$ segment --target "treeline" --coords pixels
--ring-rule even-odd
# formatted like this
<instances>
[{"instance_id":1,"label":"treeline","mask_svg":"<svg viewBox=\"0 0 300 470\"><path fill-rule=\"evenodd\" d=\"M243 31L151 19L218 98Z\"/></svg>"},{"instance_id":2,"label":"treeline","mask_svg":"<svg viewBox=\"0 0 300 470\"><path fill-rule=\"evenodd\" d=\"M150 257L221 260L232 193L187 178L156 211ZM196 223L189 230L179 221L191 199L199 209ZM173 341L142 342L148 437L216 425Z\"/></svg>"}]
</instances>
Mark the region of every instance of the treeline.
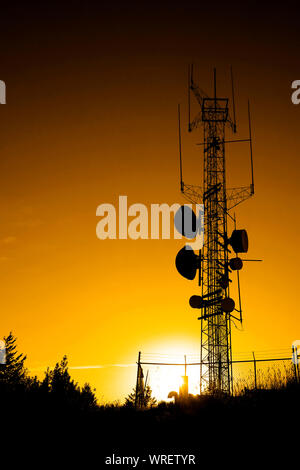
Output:
<instances>
[{"instance_id":1,"label":"treeline","mask_svg":"<svg viewBox=\"0 0 300 470\"><path fill-rule=\"evenodd\" d=\"M300 384L298 378L292 373L283 380L277 378L268 389L254 389L246 388L237 396L204 396L192 397L185 402L171 403L162 402L157 404L151 394L151 388L147 388L145 408L141 410L135 409L135 391L129 394L123 406L115 405L98 406L94 392L88 383L81 387L70 378L66 356L52 369L47 369L42 380L31 376L25 366L26 356L17 352L16 339L11 333L6 339L6 365L0 365L0 417L3 431L1 444L4 449L4 437L16 447L16 441L26 453L30 446L45 448L46 457L57 455L63 448L65 459L70 459L70 448L76 460L79 452L84 452L84 460L89 456L96 458L97 466L101 468L101 457L117 451L126 455L143 455L143 449L169 453L172 448L176 454L183 449L190 453L195 450L203 460L207 456L211 463L211 455L222 457L231 445L247 453L254 444L256 453L259 446L264 450L266 437L274 443L287 437L290 444L297 435L300 418ZM71 441L67 450L65 444L66 440ZM220 450L215 454L216 444ZM70 461L65 467L70 469ZM52 454L48 452L50 445Z\"/></svg>"},{"instance_id":2,"label":"treeline","mask_svg":"<svg viewBox=\"0 0 300 470\"><path fill-rule=\"evenodd\" d=\"M44 378L40 381L37 376L31 377L25 366L26 356L17 352L16 339L11 332L4 340L6 347L5 363L0 365L0 410L1 414L8 414L12 416L36 415L45 413L50 415L77 411L78 412L85 412L97 408L97 401L94 392L88 383L81 387L71 378L68 369L68 363L66 355L62 358L61 362L56 364L53 370L49 368L45 371Z\"/></svg>"}]
</instances>

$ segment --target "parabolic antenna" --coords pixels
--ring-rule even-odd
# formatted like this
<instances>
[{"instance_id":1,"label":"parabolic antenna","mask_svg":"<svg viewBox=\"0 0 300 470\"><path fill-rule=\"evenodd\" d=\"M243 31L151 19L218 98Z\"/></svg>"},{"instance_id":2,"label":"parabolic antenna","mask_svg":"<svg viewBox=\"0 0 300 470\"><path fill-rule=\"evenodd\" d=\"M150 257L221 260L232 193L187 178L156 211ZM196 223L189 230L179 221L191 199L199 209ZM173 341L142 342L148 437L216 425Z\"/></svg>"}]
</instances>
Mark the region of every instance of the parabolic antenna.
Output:
<instances>
[{"instance_id":1,"label":"parabolic antenna","mask_svg":"<svg viewBox=\"0 0 300 470\"><path fill-rule=\"evenodd\" d=\"M242 230L234 230L229 240L229 243L232 247L235 253L246 253L248 250L248 237L247 233L245 229L240 229Z\"/></svg>"},{"instance_id":2,"label":"parabolic antenna","mask_svg":"<svg viewBox=\"0 0 300 470\"><path fill-rule=\"evenodd\" d=\"M175 260L176 267L178 271L181 275L187 279L192 280L195 278L197 270L199 267L199 256L196 255L190 246L184 246L178 253Z\"/></svg>"},{"instance_id":3,"label":"parabolic antenna","mask_svg":"<svg viewBox=\"0 0 300 470\"><path fill-rule=\"evenodd\" d=\"M235 307L235 303L234 300L228 297L226 297L222 299L221 304L221 308L224 312L229 313L233 311Z\"/></svg>"},{"instance_id":4,"label":"parabolic antenna","mask_svg":"<svg viewBox=\"0 0 300 470\"><path fill-rule=\"evenodd\" d=\"M189 302L190 306L193 308L198 308L198 309L202 308L204 304L203 300L201 296L194 295L190 297Z\"/></svg>"},{"instance_id":5,"label":"parabolic antenna","mask_svg":"<svg viewBox=\"0 0 300 470\"><path fill-rule=\"evenodd\" d=\"M177 231L186 238L193 239L196 237L197 231L197 225L196 216L192 209L186 205L182 205L178 210L175 215L174 220L174 224Z\"/></svg>"},{"instance_id":6,"label":"parabolic antenna","mask_svg":"<svg viewBox=\"0 0 300 470\"><path fill-rule=\"evenodd\" d=\"M241 270L243 266L243 260L238 257L236 257L229 260L229 265L232 270Z\"/></svg>"},{"instance_id":7,"label":"parabolic antenna","mask_svg":"<svg viewBox=\"0 0 300 470\"><path fill-rule=\"evenodd\" d=\"M169 391L168 398L169 399L174 398L175 400L175 402L178 398L178 393L175 391L171 391L170 393Z\"/></svg>"}]
</instances>

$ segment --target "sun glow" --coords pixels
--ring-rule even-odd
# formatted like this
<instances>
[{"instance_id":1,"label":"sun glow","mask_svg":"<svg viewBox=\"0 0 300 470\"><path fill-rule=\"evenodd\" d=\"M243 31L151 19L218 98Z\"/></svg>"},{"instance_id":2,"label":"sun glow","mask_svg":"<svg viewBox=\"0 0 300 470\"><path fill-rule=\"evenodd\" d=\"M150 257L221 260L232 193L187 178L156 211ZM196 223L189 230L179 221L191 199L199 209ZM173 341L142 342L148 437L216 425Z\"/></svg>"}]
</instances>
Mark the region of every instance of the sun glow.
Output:
<instances>
[{"instance_id":1,"label":"sun glow","mask_svg":"<svg viewBox=\"0 0 300 470\"><path fill-rule=\"evenodd\" d=\"M154 396L158 401L163 400L168 400L168 394L172 391L179 393L179 389L183 382L182 376L184 375L184 366L167 366L149 366L149 385L150 385ZM187 374L189 382L189 394L195 395L199 394L199 366L187 366Z\"/></svg>"},{"instance_id":2,"label":"sun glow","mask_svg":"<svg viewBox=\"0 0 300 470\"><path fill-rule=\"evenodd\" d=\"M153 347L150 349L160 352L150 353L142 353L142 365L144 373L144 378L148 374L147 382L150 386L152 390L152 395L159 401L171 401L167 395L172 391L179 393L180 388L183 384L183 377L185 374L185 359L187 364L186 369L186 374L188 377L188 390L189 394L196 395L200 393L200 383L199 346L192 345L181 339L175 340L160 344L155 344L155 350Z\"/></svg>"}]
</instances>

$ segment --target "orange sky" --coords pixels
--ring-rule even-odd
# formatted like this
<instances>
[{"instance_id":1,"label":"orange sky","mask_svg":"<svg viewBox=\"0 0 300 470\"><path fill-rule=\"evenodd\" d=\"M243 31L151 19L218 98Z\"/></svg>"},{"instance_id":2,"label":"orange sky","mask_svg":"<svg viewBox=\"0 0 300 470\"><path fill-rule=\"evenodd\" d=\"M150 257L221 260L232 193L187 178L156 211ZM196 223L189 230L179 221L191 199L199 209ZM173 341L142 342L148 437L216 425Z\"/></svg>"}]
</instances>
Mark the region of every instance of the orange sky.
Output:
<instances>
[{"instance_id":1,"label":"orange sky","mask_svg":"<svg viewBox=\"0 0 300 470\"><path fill-rule=\"evenodd\" d=\"M248 263L241 272L244 316L244 332L233 331L233 346L236 352L287 347L300 336L297 293L299 172L300 138L300 106L291 104L291 81L300 78L297 24L290 10L261 10L259 5L243 9L220 6L215 13L210 7L184 7L182 2L166 2L165 7L138 5L103 7L75 2L72 11L56 2L42 9L29 2L31 7L6 7L1 19L1 78L7 84L7 104L0 108L1 136L0 153L0 229L1 337L11 330L18 338L19 349L28 355L27 365L34 370L52 365L67 353L71 366L130 364L135 363L138 351L167 351L194 352L199 350L200 330L197 313L188 306L189 296L197 293L197 284L179 277L173 261L183 243L179 240L100 241L96 237L96 207L102 203L117 203L119 195L128 195L128 203L183 203L179 190L177 136L177 102L181 103L185 125L187 64L196 63L196 78L202 88L211 93L212 69L216 66L219 94L230 95L229 66L234 67L239 138L247 138L246 105L249 96L252 106L256 195L237 209L239 227L247 229L250 241L249 258L263 258L263 263ZM72 374L80 383L90 381L102 401L122 398L134 385L135 367L73 370ZM202 184L202 153L195 144L202 141L201 130L190 135L183 129L184 181L193 184ZM245 185L250 183L248 145L236 144L226 152L229 185Z\"/></svg>"}]
</instances>

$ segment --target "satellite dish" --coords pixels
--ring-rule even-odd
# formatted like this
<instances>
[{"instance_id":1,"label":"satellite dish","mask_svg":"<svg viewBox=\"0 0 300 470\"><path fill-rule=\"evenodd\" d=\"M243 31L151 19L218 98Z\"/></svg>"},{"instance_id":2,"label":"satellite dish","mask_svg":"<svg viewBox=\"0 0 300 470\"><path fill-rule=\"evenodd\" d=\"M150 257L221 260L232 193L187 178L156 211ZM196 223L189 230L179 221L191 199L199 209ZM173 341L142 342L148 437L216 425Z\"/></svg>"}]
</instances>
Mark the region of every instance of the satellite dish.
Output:
<instances>
[{"instance_id":1,"label":"satellite dish","mask_svg":"<svg viewBox=\"0 0 300 470\"><path fill-rule=\"evenodd\" d=\"M184 246L178 253L176 257L175 263L178 271L182 276L190 280L192 280L195 278L197 270L199 267L199 256L196 255L190 246Z\"/></svg>"},{"instance_id":2,"label":"satellite dish","mask_svg":"<svg viewBox=\"0 0 300 470\"><path fill-rule=\"evenodd\" d=\"M232 270L241 270L243 266L243 261L238 257L236 257L229 260L229 265Z\"/></svg>"},{"instance_id":3,"label":"satellite dish","mask_svg":"<svg viewBox=\"0 0 300 470\"><path fill-rule=\"evenodd\" d=\"M229 240L229 243L232 247L235 253L246 253L248 250L248 236L246 230L242 229L243 230L234 230Z\"/></svg>"},{"instance_id":4,"label":"satellite dish","mask_svg":"<svg viewBox=\"0 0 300 470\"><path fill-rule=\"evenodd\" d=\"M175 215L174 220L174 224L177 231L186 238L193 239L196 237L197 231L197 223L196 216L192 209L186 205L182 205L178 210Z\"/></svg>"},{"instance_id":5,"label":"satellite dish","mask_svg":"<svg viewBox=\"0 0 300 470\"><path fill-rule=\"evenodd\" d=\"M235 306L235 304L234 300L228 297L226 297L222 299L221 304L221 308L224 312L229 313L230 313L234 310Z\"/></svg>"},{"instance_id":6,"label":"satellite dish","mask_svg":"<svg viewBox=\"0 0 300 470\"><path fill-rule=\"evenodd\" d=\"M193 308L197 308L199 309L203 307L204 303L204 302L201 296L194 295L190 297L189 302L190 306Z\"/></svg>"},{"instance_id":7,"label":"satellite dish","mask_svg":"<svg viewBox=\"0 0 300 470\"><path fill-rule=\"evenodd\" d=\"M170 393L169 391L168 398L169 399L174 398L175 401L179 400L178 399L178 393L175 391L171 391Z\"/></svg>"}]
</instances>

